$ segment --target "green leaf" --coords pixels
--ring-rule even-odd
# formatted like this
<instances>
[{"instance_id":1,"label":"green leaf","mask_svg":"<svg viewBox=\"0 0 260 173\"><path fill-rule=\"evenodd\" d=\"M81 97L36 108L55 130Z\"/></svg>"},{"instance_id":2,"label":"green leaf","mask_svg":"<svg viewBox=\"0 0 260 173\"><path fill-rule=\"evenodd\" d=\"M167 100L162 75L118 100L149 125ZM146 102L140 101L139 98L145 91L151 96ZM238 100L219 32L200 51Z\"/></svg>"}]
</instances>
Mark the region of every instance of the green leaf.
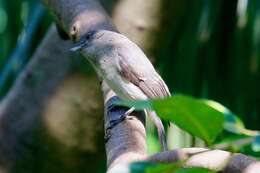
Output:
<instances>
[{"instance_id":1,"label":"green leaf","mask_svg":"<svg viewBox=\"0 0 260 173\"><path fill-rule=\"evenodd\" d=\"M159 116L166 120L172 121L181 128L189 133L202 139L210 145L216 137L222 130L224 128L226 131L240 135L255 136L259 134L259 132L245 129L243 122L233 113L228 109L219 103L211 100L201 99L197 99L190 97L182 95L176 95L167 99L159 100L145 100L137 101L123 100L116 102L116 105L134 107L138 110L149 109L153 109L157 112Z\"/></svg>"},{"instance_id":2,"label":"green leaf","mask_svg":"<svg viewBox=\"0 0 260 173\"><path fill-rule=\"evenodd\" d=\"M208 144L210 145L213 141L219 134L223 130L224 118L223 114L215 109L214 109L201 100L186 96L180 95L175 95L175 96L162 100L156 100L152 101L152 105L155 110L159 116L166 120L169 120L173 122L178 126L189 133L202 139Z\"/></svg>"},{"instance_id":3,"label":"green leaf","mask_svg":"<svg viewBox=\"0 0 260 173\"><path fill-rule=\"evenodd\" d=\"M182 164L182 162L173 163L169 164L163 164L147 162L134 162L136 163L132 163L130 166L131 173L172 173L179 168L181 168Z\"/></svg>"},{"instance_id":4,"label":"green leaf","mask_svg":"<svg viewBox=\"0 0 260 173\"><path fill-rule=\"evenodd\" d=\"M147 162L134 162L136 163L132 163L130 166L131 173L215 173L215 171L212 171L208 169L199 167L187 168L182 168L183 166L183 162L172 163L166 164L155 163Z\"/></svg>"},{"instance_id":5,"label":"green leaf","mask_svg":"<svg viewBox=\"0 0 260 173\"><path fill-rule=\"evenodd\" d=\"M234 114L228 109L219 103L211 100L204 100L205 103L209 106L220 112L224 115L225 121L224 125L224 129L229 132L237 134L241 134L242 129L245 129L243 122Z\"/></svg>"},{"instance_id":6,"label":"green leaf","mask_svg":"<svg viewBox=\"0 0 260 173\"><path fill-rule=\"evenodd\" d=\"M211 107L215 109L223 114L225 118L224 129L229 132L241 135L254 136L255 136L260 133L257 131L250 130L245 128L244 124L243 123L238 116L233 113L228 109L219 103L211 100L204 100L205 103Z\"/></svg>"},{"instance_id":7,"label":"green leaf","mask_svg":"<svg viewBox=\"0 0 260 173\"><path fill-rule=\"evenodd\" d=\"M131 173L144 173L146 169L155 167L156 165L155 163L147 162L135 162L131 164L130 167Z\"/></svg>"},{"instance_id":8,"label":"green leaf","mask_svg":"<svg viewBox=\"0 0 260 173\"><path fill-rule=\"evenodd\" d=\"M183 168L179 169L173 173L216 173L216 172L205 168L201 168L197 167L198 168Z\"/></svg>"},{"instance_id":9,"label":"green leaf","mask_svg":"<svg viewBox=\"0 0 260 173\"><path fill-rule=\"evenodd\" d=\"M116 105L129 107L133 107L137 110L143 110L147 108L147 109L151 109L151 101L147 100L134 101L130 100L122 100L115 102Z\"/></svg>"},{"instance_id":10,"label":"green leaf","mask_svg":"<svg viewBox=\"0 0 260 173\"><path fill-rule=\"evenodd\" d=\"M252 143L252 150L255 152L260 152L260 135L257 135Z\"/></svg>"},{"instance_id":11,"label":"green leaf","mask_svg":"<svg viewBox=\"0 0 260 173\"><path fill-rule=\"evenodd\" d=\"M177 170L179 166L180 168L180 165L176 164L159 164L154 167L152 168L147 168L145 172L146 173L174 173L176 169Z\"/></svg>"}]
</instances>

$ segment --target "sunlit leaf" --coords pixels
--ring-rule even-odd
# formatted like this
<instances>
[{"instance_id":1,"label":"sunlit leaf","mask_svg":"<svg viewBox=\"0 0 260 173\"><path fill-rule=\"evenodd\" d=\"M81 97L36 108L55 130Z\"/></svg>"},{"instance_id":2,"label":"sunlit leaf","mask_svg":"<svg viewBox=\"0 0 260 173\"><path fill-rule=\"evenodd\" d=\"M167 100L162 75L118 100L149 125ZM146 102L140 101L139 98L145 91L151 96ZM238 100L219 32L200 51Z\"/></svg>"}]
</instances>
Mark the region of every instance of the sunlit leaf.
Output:
<instances>
[{"instance_id":1,"label":"sunlit leaf","mask_svg":"<svg viewBox=\"0 0 260 173\"><path fill-rule=\"evenodd\" d=\"M205 103L211 107L215 109L223 114L225 118L224 129L230 132L234 133L239 134L241 133L241 129L244 129L244 125L242 121L228 109L219 103L211 100L204 100Z\"/></svg>"},{"instance_id":2,"label":"sunlit leaf","mask_svg":"<svg viewBox=\"0 0 260 173\"><path fill-rule=\"evenodd\" d=\"M246 129L242 121L234 114L228 109L219 103L211 100L200 99L196 99L188 96L180 95L176 95L166 99L155 100L137 101L120 101L115 104L124 106L133 107L137 110L150 109L154 109L158 114L162 118L173 122L182 129L197 137L203 139L206 143L211 144L217 136L221 132L223 128L227 131L233 133L241 135L254 136L260 133L259 132L251 130Z\"/></svg>"},{"instance_id":3,"label":"sunlit leaf","mask_svg":"<svg viewBox=\"0 0 260 173\"><path fill-rule=\"evenodd\" d=\"M225 119L224 125L224 129L229 132L242 135L254 136L258 134L258 133L259 132L247 129L246 129L243 123L238 116L231 112L230 110L219 103L211 100L204 100L205 103L223 114Z\"/></svg>"},{"instance_id":4,"label":"sunlit leaf","mask_svg":"<svg viewBox=\"0 0 260 173\"><path fill-rule=\"evenodd\" d=\"M209 106L202 101L191 97L180 95L176 95L173 97L162 100L156 100L152 101L153 108L155 109L159 116L166 120L169 120L175 123L179 127L193 135L202 139L210 145L217 136L223 130L224 118L223 114Z\"/></svg>"}]
</instances>

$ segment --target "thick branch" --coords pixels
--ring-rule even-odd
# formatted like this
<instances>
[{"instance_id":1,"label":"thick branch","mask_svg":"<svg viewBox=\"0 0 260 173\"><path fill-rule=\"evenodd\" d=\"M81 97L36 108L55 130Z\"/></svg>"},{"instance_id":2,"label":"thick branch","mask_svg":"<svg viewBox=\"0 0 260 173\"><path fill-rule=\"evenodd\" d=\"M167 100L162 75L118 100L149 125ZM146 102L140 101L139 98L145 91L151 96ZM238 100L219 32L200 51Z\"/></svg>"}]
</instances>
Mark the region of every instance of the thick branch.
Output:
<instances>
[{"instance_id":1,"label":"thick branch","mask_svg":"<svg viewBox=\"0 0 260 173\"><path fill-rule=\"evenodd\" d=\"M172 163L178 161L186 161L186 166L189 167L199 166L202 167L207 168L218 171L222 171L226 173L252 173L257 170L260 170L260 163L253 159L249 157L242 154L234 153L234 154L226 151L220 150L211 150L203 148L182 148L184 149L179 149L167 152L158 153L151 156L149 156L144 160L160 163Z\"/></svg>"},{"instance_id":2,"label":"thick branch","mask_svg":"<svg viewBox=\"0 0 260 173\"><path fill-rule=\"evenodd\" d=\"M178 149L171 151L159 153L140 159L140 161L147 161L159 163L174 163L180 161L185 161L185 167L202 167L217 171L221 171L225 173L257 173L260 168L260 162L259 162L242 154L236 154L238 153L232 154L232 153L220 150L211 150L203 148L185 148L181 149ZM109 172L120 172L130 170L130 165L121 163L112 168Z\"/></svg>"}]
</instances>

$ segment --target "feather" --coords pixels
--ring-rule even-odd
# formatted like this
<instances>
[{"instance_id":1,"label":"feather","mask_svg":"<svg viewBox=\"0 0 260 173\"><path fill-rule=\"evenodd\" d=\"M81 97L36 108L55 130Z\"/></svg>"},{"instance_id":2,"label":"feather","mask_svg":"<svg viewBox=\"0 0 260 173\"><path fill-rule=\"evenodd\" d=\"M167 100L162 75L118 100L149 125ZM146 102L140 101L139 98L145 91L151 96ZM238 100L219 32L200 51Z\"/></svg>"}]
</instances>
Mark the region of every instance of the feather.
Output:
<instances>
[{"instance_id":1,"label":"feather","mask_svg":"<svg viewBox=\"0 0 260 173\"><path fill-rule=\"evenodd\" d=\"M139 65L137 65L134 67L130 66L133 64L126 62L130 59L126 58L120 58L119 63L119 71L122 77L132 83L140 89L147 97L151 99L158 98L162 98L170 96L170 93L167 86L161 78L153 68L148 71L144 67L144 66L141 68L135 67ZM117 54L122 57L121 52ZM138 63L139 62L135 63L138 64ZM145 67L147 66L146 64ZM148 68L149 70L149 65Z\"/></svg>"}]
</instances>

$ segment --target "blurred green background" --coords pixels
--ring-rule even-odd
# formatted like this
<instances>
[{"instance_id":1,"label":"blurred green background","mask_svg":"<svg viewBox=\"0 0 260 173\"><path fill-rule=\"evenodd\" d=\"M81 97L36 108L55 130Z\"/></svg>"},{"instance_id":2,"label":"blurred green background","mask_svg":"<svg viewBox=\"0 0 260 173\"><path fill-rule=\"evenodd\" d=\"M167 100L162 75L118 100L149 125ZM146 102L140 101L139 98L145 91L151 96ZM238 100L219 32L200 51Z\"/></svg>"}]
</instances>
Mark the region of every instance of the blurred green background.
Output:
<instances>
[{"instance_id":1,"label":"blurred green background","mask_svg":"<svg viewBox=\"0 0 260 173\"><path fill-rule=\"evenodd\" d=\"M172 88L174 92L183 93L200 97L213 99L221 103L240 115L247 126L253 129L260 129L260 94L259 90L260 86L259 60L260 56L260 1L256 0L224 1L219 0L215 1L207 0L201 1L170 1L162 8L166 10L172 2L176 6L175 11L168 11L168 13L174 13L172 21L164 21L162 24L163 28L162 35L159 39L168 39L167 45L161 45L156 51L159 60L158 67L163 73L168 85Z\"/></svg>"},{"instance_id":2,"label":"blurred green background","mask_svg":"<svg viewBox=\"0 0 260 173\"><path fill-rule=\"evenodd\" d=\"M0 67L1 71L0 80L0 88L1 98L5 95L15 79L19 73L24 67L37 47L38 43L40 42L49 26L52 20L52 19L46 9L37 1L28 0L16 1L10 1L0 0L0 40L1 44L0 51Z\"/></svg>"},{"instance_id":3,"label":"blurred green background","mask_svg":"<svg viewBox=\"0 0 260 173\"><path fill-rule=\"evenodd\" d=\"M211 99L221 103L240 116L248 129L260 130L260 17L260 0L254 0L163 0L160 9L162 12L160 23L160 27L155 38L155 42L152 54L156 59L156 67L163 77L173 93L181 93L198 97ZM50 25L53 21L53 19L46 9L37 1L29 0L0 0L0 93L0 98L3 99L17 77L29 61ZM148 134L149 140L158 140L152 135ZM115 4L119 1L112 0L105 3ZM114 9L111 4L110 10ZM86 68L83 64L81 68Z\"/></svg>"}]
</instances>

